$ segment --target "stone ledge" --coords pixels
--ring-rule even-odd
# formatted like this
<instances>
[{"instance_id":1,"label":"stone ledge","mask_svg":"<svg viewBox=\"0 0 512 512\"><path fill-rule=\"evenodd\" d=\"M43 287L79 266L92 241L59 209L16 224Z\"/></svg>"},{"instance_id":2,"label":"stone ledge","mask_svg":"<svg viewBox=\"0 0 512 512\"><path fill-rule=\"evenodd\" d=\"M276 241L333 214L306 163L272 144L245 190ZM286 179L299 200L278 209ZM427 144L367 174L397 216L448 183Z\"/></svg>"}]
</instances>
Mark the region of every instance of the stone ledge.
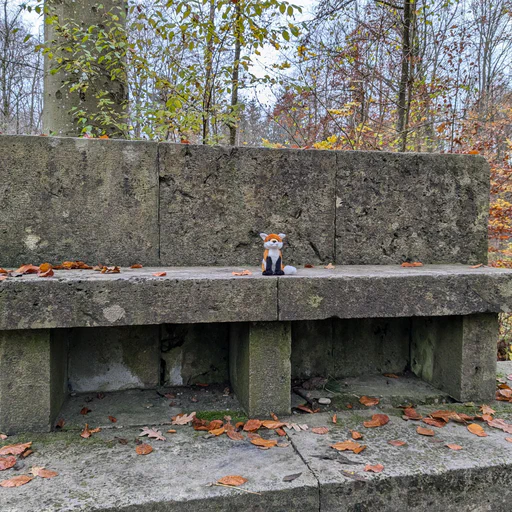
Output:
<instances>
[{"instance_id":1,"label":"stone ledge","mask_svg":"<svg viewBox=\"0 0 512 512\"><path fill-rule=\"evenodd\" d=\"M472 269L462 265L428 265L420 268L404 268L397 266L338 266L333 271L321 268L299 269L298 275L279 278L262 276L259 268L252 268L252 276L233 276L232 271L241 269L222 267L188 267L124 269L118 274L102 274L92 271L56 271L55 277L42 279L34 275L6 279L0 283L0 330L164 324L169 323L187 323L309 320L331 318L363 318L464 315L480 313L508 312L512 310L512 270L489 268ZM154 277L153 272L166 271L166 277Z\"/></svg>"}]
</instances>

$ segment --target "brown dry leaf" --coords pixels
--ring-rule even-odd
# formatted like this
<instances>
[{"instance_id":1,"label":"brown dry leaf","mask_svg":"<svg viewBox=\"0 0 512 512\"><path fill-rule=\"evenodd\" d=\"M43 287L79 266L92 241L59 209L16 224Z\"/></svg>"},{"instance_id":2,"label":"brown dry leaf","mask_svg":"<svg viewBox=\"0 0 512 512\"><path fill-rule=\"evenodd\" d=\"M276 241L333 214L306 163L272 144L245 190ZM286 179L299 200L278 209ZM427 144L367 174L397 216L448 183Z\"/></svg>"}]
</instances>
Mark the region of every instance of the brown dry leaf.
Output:
<instances>
[{"instance_id":1,"label":"brown dry leaf","mask_svg":"<svg viewBox=\"0 0 512 512\"><path fill-rule=\"evenodd\" d=\"M331 263L328 264L328 265L323 268L330 270L333 269L335 269L335 266Z\"/></svg>"},{"instance_id":2,"label":"brown dry leaf","mask_svg":"<svg viewBox=\"0 0 512 512\"><path fill-rule=\"evenodd\" d=\"M193 421L195 417L196 413L196 412L189 413L191 414L182 413L172 418L172 425L185 425Z\"/></svg>"},{"instance_id":3,"label":"brown dry leaf","mask_svg":"<svg viewBox=\"0 0 512 512\"><path fill-rule=\"evenodd\" d=\"M444 421L436 419L430 418L424 418L422 421L427 424L434 427L441 428L445 426L446 424Z\"/></svg>"},{"instance_id":4,"label":"brown dry leaf","mask_svg":"<svg viewBox=\"0 0 512 512\"><path fill-rule=\"evenodd\" d=\"M323 435L327 434L329 431L330 430L326 427L315 427L311 429L312 432L316 434Z\"/></svg>"},{"instance_id":5,"label":"brown dry leaf","mask_svg":"<svg viewBox=\"0 0 512 512\"><path fill-rule=\"evenodd\" d=\"M159 272L151 274L156 277L163 277L167 275L167 273L165 272Z\"/></svg>"},{"instance_id":6,"label":"brown dry leaf","mask_svg":"<svg viewBox=\"0 0 512 512\"><path fill-rule=\"evenodd\" d=\"M88 424L86 424L80 436L85 439L89 438L91 435L91 433L88 427Z\"/></svg>"},{"instance_id":7,"label":"brown dry leaf","mask_svg":"<svg viewBox=\"0 0 512 512\"><path fill-rule=\"evenodd\" d=\"M18 487L26 484L32 480L33 478L26 475L19 475L7 480L2 481L0 482L0 486L6 488Z\"/></svg>"},{"instance_id":8,"label":"brown dry leaf","mask_svg":"<svg viewBox=\"0 0 512 512\"><path fill-rule=\"evenodd\" d=\"M132 269L138 269L143 268L143 265L141 264L134 264L129 267Z\"/></svg>"},{"instance_id":9,"label":"brown dry leaf","mask_svg":"<svg viewBox=\"0 0 512 512\"><path fill-rule=\"evenodd\" d=\"M404 414L408 419L413 420L420 420L424 417L420 414L412 407L408 407L404 409Z\"/></svg>"},{"instance_id":10,"label":"brown dry leaf","mask_svg":"<svg viewBox=\"0 0 512 512\"><path fill-rule=\"evenodd\" d=\"M251 439L251 443L259 447L269 448L273 447L277 445L277 440L270 440L259 437L260 438Z\"/></svg>"},{"instance_id":11,"label":"brown dry leaf","mask_svg":"<svg viewBox=\"0 0 512 512\"><path fill-rule=\"evenodd\" d=\"M491 415L495 414L496 411L490 407L486 405L482 405L480 408L480 409L484 415Z\"/></svg>"},{"instance_id":12,"label":"brown dry leaf","mask_svg":"<svg viewBox=\"0 0 512 512\"><path fill-rule=\"evenodd\" d=\"M335 424L337 424L337 414L334 414L332 418L332 422Z\"/></svg>"},{"instance_id":13,"label":"brown dry leaf","mask_svg":"<svg viewBox=\"0 0 512 512\"><path fill-rule=\"evenodd\" d=\"M501 389L498 391L499 395L500 395L508 399L512 397L512 391L511 389L503 388L505 389Z\"/></svg>"},{"instance_id":14,"label":"brown dry leaf","mask_svg":"<svg viewBox=\"0 0 512 512\"><path fill-rule=\"evenodd\" d=\"M475 435L479 437L487 437L488 435L481 426L475 423L472 423L467 426L468 431Z\"/></svg>"},{"instance_id":15,"label":"brown dry leaf","mask_svg":"<svg viewBox=\"0 0 512 512\"><path fill-rule=\"evenodd\" d=\"M333 444L335 445L331 445L331 448L333 448L339 451L352 451L356 454L357 454L363 451L366 447L365 445L362 445L353 441L349 440L347 441L340 442Z\"/></svg>"},{"instance_id":16,"label":"brown dry leaf","mask_svg":"<svg viewBox=\"0 0 512 512\"><path fill-rule=\"evenodd\" d=\"M276 446L279 448L285 448L289 446L289 443L283 442L278 442Z\"/></svg>"},{"instance_id":17,"label":"brown dry leaf","mask_svg":"<svg viewBox=\"0 0 512 512\"><path fill-rule=\"evenodd\" d=\"M0 268L0 274L7 274L10 273L6 270L2 268Z\"/></svg>"},{"instance_id":18,"label":"brown dry leaf","mask_svg":"<svg viewBox=\"0 0 512 512\"><path fill-rule=\"evenodd\" d=\"M407 444L406 442L399 440L391 440L387 442L389 444L396 447L403 446Z\"/></svg>"},{"instance_id":19,"label":"brown dry leaf","mask_svg":"<svg viewBox=\"0 0 512 512\"><path fill-rule=\"evenodd\" d=\"M4 457L0 457L0 471L6 470L12 467L16 464L17 459L13 456L8 456Z\"/></svg>"},{"instance_id":20,"label":"brown dry leaf","mask_svg":"<svg viewBox=\"0 0 512 512\"><path fill-rule=\"evenodd\" d=\"M362 396L359 400L360 403L368 407L373 406L379 404L380 400L377 398L365 396Z\"/></svg>"},{"instance_id":21,"label":"brown dry leaf","mask_svg":"<svg viewBox=\"0 0 512 512\"><path fill-rule=\"evenodd\" d=\"M20 443L12 445L8 445L1 448L0 449L0 455L19 455L32 446L32 442L27 442L29 443Z\"/></svg>"},{"instance_id":22,"label":"brown dry leaf","mask_svg":"<svg viewBox=\"0 0 512 512\"><path fill-rule=\"evenodd\" d=\"M0 281L3 281L7 279L7 276L5 275L0 275Z\"/></svg>"},{"instance_id":23,"label":"brown dry leaf","mask_svg":"<svg viewBox=\"0 0 512 512\"><path fill-rule=\"evenodd\" d=\"M23 459L28 457L29 456L33 454L33 451L30 449L28 449L18 456Z\"/></svg>"},{"instance_id":24,"label":"brown dry leaf","mask_svg":"<svg viewBox=\"0 0 512 512\"><path fill-rule=\"evenodd\" d=\"M248 439L257 439L262 437L260 435L253 432L249 432L247 435Z\"/></svg>"},{"instance_id":25,"label":"brown dry leaf","mask_svg":"<svg viewBox=\"0 0 512 512\"><path fill-rule=\"evenodd\" d=\"M507 437L504 439L508 442L511 442L512 444L512 438L511 437Z\"/></svg>"},{"instance_id":26,"label":"brown dry leaf","mask_svg":"<svg viewBox=\"0 0 512 512\"><path fill-rule=\"evenodd\" d=\"M379 473L383 471L384 470L384 466L382 464L378 464L374 465L367 464L364 469L365 472L370 472Z\"/></svg>"},{"instance_id":27,"label":"brown dry leaf","mask_svg":"<svg viewBox=\"0 0 512 512\"><path fill-rule=\"evenodd\" d=\"M275 413L271 412L270 415L274 421L279 421L279 419L277 415Z\"/></svg>"},{"instance_id":28,"label":"brown dry leaf","mask_svg":"<svg viewBox=\"0 0 512 512\"><path fill-rule=\"evenodd\" d=\"M52 269L53 268L51 264L49 263L44 263L39 266L39 272L41 273L45 273Z\"/></svg>"},{"instance_id":29,"label":"brown dry leaf","mask_svg":"<svg viewBox=\"0 0 512 512\"><path fill-rule=\"evenodd\" d=\"M208 430L213 430L221 428L224 424L222 420L213 420L209 423L208 428Z\"/></svg>"},{"instance_id":30,"label":"brown dry leaf","mask_svg":"<svg viewBox=\"0 0 512 512\"><path fill-rule=\"evenodd\" d=\"M282 437L286 436L286 432L281 428L279 428L274 431L276 432L278 436Z\"/></svg>"},{"instance_id":31,"label":"brown dry leaf","mask_svg":"<svg viewBox=\"0 0 512 512\"><path fill-rule=\"evenodd\" d=\"M262 425L261 421L257 419L249 419L245 424L243 428L244 431L250 432L254 432L258 430Z\"/></svg>"},{"instance_id":32,"label":"brown dry leaf","mask_svg":"<svg viewBox=\"0 0 512 512\"><path fill-rule=\"evenodd\" d=\"M15 271L15 273L24 274L36 274L39 272L39 268L40 267L29 264L27 265L23 265Z\"/></svg>"},{"instance_id":33,"label":"brown dry leaf","mask_svg":"<svg viewBox=\"0 0 512 512\"><path fill-rule=\"evenodd\" d=\"M315 267L311 264L306 264L305 263L304 268L313 268Z\"/></svg>"},{"instance_id":34,"label":"brown dry leaf","mask_svg":"<svg viewBox=\"0 0 512 512\"><path fill-rule=\"evenodd\" d=\"M462 422L462 420L459 415L455 412L448 410L439 410L433 412L428 415L432 418L436 419L440 419L446 422L448 422L451 420Z\"/></svg>"},{"instance_id":35,"label":"brown dry leaf","mask_svg":"<svg viewBox=\"0 0 512 512\"><path fill-rule=\"evenodd\" d=\"M432 429L428 429L424 427L418 426L416 430L418 434L425 436L434 436L435 434L433 430Z\"/></svg>"},{"instance_id":36,"label":"brown dry leaf","mask_svg":"<svg viewBox=\"0 0 512 512\"><path fill-rule=\"evenodd\" d=\"M363 439L363 435L357 431L351 430L351 435L352 439L356 440Z\"/></svg>"},{"instance_id":37,"label":"brown dry leaf","mask_svg":"<svg viewBox=\"0 0 512 512\"><path fill-rule=\"evenodd\" d=\"M451 443L451 444L444 445L452 450L453 450L457 451L462 449L462 445L461 447L460 445Z\"/></svg>"},{"instance_id":38,"label":"brown dry leaf","mask_svg":"<svg viewBox=\"0 0 512 512\"><path fill-rule=\"evenodd\" d=\"M99 428L89 429L90 434L92 434L97 433L101 431L101 428L97 427Z\"/></svg>"},{"instance_id":39,"label":"brown dry leaf","mask_svg":"<svg viewBox=\"0 0 512 512\"><path fill-rule=\"evenodd\" d=\"M481 264L474 265L469 267L469 268L474 269L480 268L485 266L484 264L480 263Z\"/></svg>"},{"instance_id":40,"label":"brown dry leaf","mask_svg":"<svg viewBox=\"0 0 512 512\"><path fill-rule=\"evenodd\" d=\"M383 374L384 377L396 379L400 378L398 376L398 375L391 373L387 373Z\"/></svg>"},{"instance_id":41,"label":"brown dry leaf","mask_svg":"<svg viewBox=\"0 0 512 512\"><path fill-rule=\"evenodd\" d=\"M262 421L262 426L268 429L273 430L280 428L281 428L286 425L285 423L277 421L269 420L264 420L266 421Z\"/></svg>"},{"instance_id":42,"label":"brown dry leaf","mask_svg":"<svg viewBox=\"0 0 512 512\"><path fill-rule=\"evenodd\" d=\"M108 416L108 418L112 423L116 423L117 421L117 419L116 418L112 416Z\"/></svg>"},{"instance_id":43,"label":"brown dry leaf","mask_svg":"<svg viewBox=\"0 0 512 512\"><path fill-rule=\"evenodd\" d=\"M235 441L240 441L244 439L243 434L233 429L229 429L226 431L226 435L231 439Z\"/></svg>"},{"instance_id":44,"label":"brown dry leaf","mask_svg":"<svg viewBox=\"0 0 512 512\"><path fill-rule=\"evenodd\" d=\"M294 408L310 414L312 414L316 412L318 412L318 410L313 410L306 405L305 404L303 405L299 405L295 407Z\"/></svg>"},{"instance_id":45,"label":"brown dry leaf","mask_svg":"<svg viewBox=\"0 0 512 512\"><path fill-rule=\"evenodd\" d=\"M241 476L237 475L230 475L222 478L217 481L217 483L224 485L233 486L239 487L248 481L247 479Z\"/></svg>"},{"instance_id":46,"label":"brown dry leaf","mask_svg":"<svg viewBox=\"0 0 512 512\"><path fill-rule=\"evenodd\" d=\"M177 433L177 430L173 429L170 429L166 432L169 433L173 434Z\"/></svg>"},{"instance_id":47,"label":"brown dry leaf","mask_svg":"<svg viewBox=\"0 0 512 512\"><path fill-rule=\"evenodd\" d=\"M363 422L363 426L367 428L373 428L382 426L386 425L389 421L389 417L387 415L383 414L376 414L374 415L373 415L371 420Z\"/></svg>"},{"instance_id":48,"label":"brown dry leaf","mask_svg":"<svg viewBox=\"0 0 512 512\"><path fill-rule=\"evenodd\" d=\"M225 431L226 430L224 426L221 427L216 429L210 430L208 432L216 436L222 435Z\"/></svg>"},{"instance_id":49,"label":"brown dry leaf","mask_svg":"<svg viewBox=\"0 0 512 512\"><path fill-rule=\"evenodd\" d=\"M58 474L58 473L54 471L48 470L42 467L37 467L35 466L31 468L30 473L34 475L34 476L38 476L42 478L48 478L46 479L52 478L59 475Z\"/></svg>"},{"instance_id":50,"label":"brown dry leaf","mask_svg":"<svg viewBox=\"0 0 512 512\"><path fill-rule=\"evenodd\" d=\"M247 276L252 275L252 272L248 270L244 270L240 272L232 272L232 275L235 276Z\"/></svg>"},{"instance_id":51,"label":"brown dry leaf","mask_svg":"<svg viewBox=\"0 0 512 512\"><path fill-rule=\"evenodd\" d=\"M495 419L486 423L491 427L500 429L509 434L512 434L512 424L507 424L504 420L500 419Z\"/></svg>"},{"instance_id":52,"label":"brown dry leaf","mask_svg":"<svg viewBox=\"0 0 512 512\"><path fill-rule=\"evenodd\" d=\"M65 424L65 420L61 418L56 424L56 428L60 428L61 429L63 428Z\"/></svg>"},{"instance_id":53,"label":"brown dry leaf","mask_svg":"<svg viewBox=\"0 0 512 512\"><path fill-rule=\"evenodd\" d=\"M139 455L146 455L150 454L153 450L153 449L150 445L142 443L142 444L136 446L136 453Z\"/></svg>"},{"instance_id":54,"label":"brown dry leaf","mask_svg":"<svg viewBox=\"0 0 512 512\"><path fill-rule=\"evenodd\" d=\"M166 439L162 434L162 432L158 430L147 428L149 427L143 427L141 432L138 437L147 436L149 437L147 438L153 438L157 440L165 441Z\"/></svg>"},{"instance_id":55,"label":"brown dry leaf","mask_svg":"<svg viewBox=\"0 0 512 512\"><path fill-rule=\"evenodd\" d=\"M2 433L0 433L0 440L4 440L8 438L8 436Z\"/></svg>"},{"instance_id":56,"label":"brown dry leaf","mask_svg":"<svg viewBox=\"0 0 512 512\"><path fill-rule=\"evenodd\" d=\"M81 415L86 415L90 412L93 412L87 407L83 407L80 412Z\"/></svg>"},{"instance_id":57,"label":"brown dry leaf","mask_svg":"<svg viewBox=\"0 0 512 512\"><path fill-rule=\"evenodd\" d=\"M109 274L120 273L120 271L121 271L119 266L115 266L107 267L106 266L101 269L101 273L104 274Z\"/></svg>"},{"instance_id":58,"label":"brown dry leaf","mask_svg":"<svg viewBox=\"0 0 512 512\"><path fill-rule=\"evenodd\" d=\"M403 267L421 267L424 265L420 262L404 262L400 265Z\"/></svg>"}]
</instances>

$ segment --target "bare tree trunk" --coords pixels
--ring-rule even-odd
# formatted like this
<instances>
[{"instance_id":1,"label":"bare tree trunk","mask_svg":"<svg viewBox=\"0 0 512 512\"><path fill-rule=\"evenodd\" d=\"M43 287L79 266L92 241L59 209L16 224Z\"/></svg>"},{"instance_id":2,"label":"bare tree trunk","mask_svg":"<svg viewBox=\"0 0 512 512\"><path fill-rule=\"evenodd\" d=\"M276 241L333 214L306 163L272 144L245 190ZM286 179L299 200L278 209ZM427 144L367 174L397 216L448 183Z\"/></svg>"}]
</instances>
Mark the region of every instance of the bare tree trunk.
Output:
<instances>
[{"instance_id":1,"label":"bare tree trunk","mask_svg":"<svg viewBox=\"0 0 512 512\"><path fill-rule=\"evenodd\" d=\"M207 143L209 134L210 112L212 100L213 88L212 78L213 74L213 57L214 41L213 34L215 30L215 0L210 0L209 21L209 28L212 32L206 46L204 58L205 70L205 87L203 95L203 135L202 133L203 144Z\"/></svg>"},{"instance_id":2,"label":"bare tree trunk","mask_svg":"<svg viewBox=\"0 0 512 512\"><path fill-rule=\"evenodd\" d=\"M232 90L231 93L231 113L234 117L236 114L236 108L238 104L239 76L240 61L241 55L241 35L242 30L241 23L241 0L235 6L236 17L235 15L234 33L235 43L233 66L231 85ZM230 137L230 144L234 146L237 142L237 122L233 119L229 125Z\"/></svg>"}]
</instances>

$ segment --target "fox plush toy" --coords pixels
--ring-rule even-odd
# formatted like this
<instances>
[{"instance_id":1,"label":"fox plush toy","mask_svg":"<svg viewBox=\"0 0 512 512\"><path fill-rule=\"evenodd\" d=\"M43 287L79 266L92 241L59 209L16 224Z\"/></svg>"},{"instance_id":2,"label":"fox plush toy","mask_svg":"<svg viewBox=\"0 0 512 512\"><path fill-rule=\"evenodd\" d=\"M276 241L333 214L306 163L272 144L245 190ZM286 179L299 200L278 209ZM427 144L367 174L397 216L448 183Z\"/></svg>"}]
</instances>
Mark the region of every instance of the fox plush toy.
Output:
<instances>
[{"instance_id":1,"label":"fox plush toy","mask_svg":"<svg viewBox=\"0 0 512 512\"><path fill-rule=\"evenodd\" d=\"M262 262L262 275L286 275L295 274L297 270L294 266L283 266L281 250L283 246L283 239L287 236L284 234L272 234L260 233L260 236L263 240L265 249Z\"/></svg>"}]
</instances>

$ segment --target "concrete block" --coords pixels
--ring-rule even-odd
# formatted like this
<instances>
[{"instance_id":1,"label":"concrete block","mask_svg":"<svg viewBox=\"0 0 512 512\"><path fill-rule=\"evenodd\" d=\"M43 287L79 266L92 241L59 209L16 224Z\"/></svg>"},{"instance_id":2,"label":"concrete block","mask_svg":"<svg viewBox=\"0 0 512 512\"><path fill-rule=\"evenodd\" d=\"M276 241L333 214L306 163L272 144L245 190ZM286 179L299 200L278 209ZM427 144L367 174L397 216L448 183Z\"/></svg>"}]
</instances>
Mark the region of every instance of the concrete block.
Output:
<instances>
[{"instance_id":1,"label":"concrete block","mask_svg":"<svg viewBox=\"0 0 512 512\"><path fill-rule=\"evenodd\" d=\"M131 326L129 327L92 328L77 328L69 330L69 381L71 390L79 392L104 391L116 391L126 389L135 389L154 388L160 384L160 339L158 326Z\"/></svg>"},{"instance_id":2,"label":"concrete block","mask_svg":"<svg viewBox=\"0 0 512 512\"><path fill-rule=\"evenodd\" d=\"M21 432L45 432L50 430L66 395L67 387L66 363L67 357L67 345L64 338L52 335L49 330L31 330L29 331L0 331L0 431L9 434Z\"/></svg>"},{"instance_id":3,"label":"concrete block","mask_svg":"<svg viewBox=\"0 0 512 512\"><path fill-rule=\"evenodd\" d=\"M331 152L291 150L272 150L260 148L240 148L160 144L160 183L161 265L259 265L264 248L258 233L284 232L288 237L284 248L284 262L294 264L317 263L334 260L334 185L336 156Z\"/></svg>"},{"instance_id":4,"label":"concrete block","mask_svg":"<svg viewBox=\"0 0 512 512\"><path fill-rule=\"evenodd\" d=\"M398 264L408 259L425 263L460 263L471 264L487 262L487 224L489 204L489 167L484 158L467 155L462 155L368 152L337 152L336 201L336 259L338 264L358 265L367 264Z\"/></svg>"},{"instance_id":5,"label":"concrete block","mask_svg":"<svg viewBox=\"0 0 512 512\"><path fill-rule=\"evenodd\" d=\"M169 324L162 326L161 357L164 364L163 369L163 385L170 386L192 385L198 383L223 383L229 381L229 325L224 323L216 324L187 324L183 325Z\"/></svg>"},{"instance_id":6,"label":"concrete block","mask_svg":"<svg viewBox=\"0 0 512 512\"><path fill-rule=\"evenodd\" d=\"M272 412L276 414L289 414L291 403L291 327L289 322L262 322L260 323L244 323L232 324L230 342L230 370L231 384L240 403L250 417L267 416Z\"/></svg>"},{"instance_id":7,"label":"concrete block","mask_svg":"<svg viewBox=\"0 0 512 512\"><path fill-rule=\"evenodd\" d=\"M158 207L157 144L139 141L97 140L66 138L19 136L0 136L0 203L2 207L2 226L0 230L0 266L16 268L25 263L39 264L43 262L60 263L65 260L83 260L91 264L130 265L137 262L146 265L158 265Z\"/></svg>"},{"instance_id":8,"label":"concrete block","mask_svg":"<svg viewBox=\"0 0 512 512\"><path fill-rule=\"evenodd\" d=\"M413 319L411 350L411 367L414 373L437 388L447 392L454 398L460 401L488 401L494 399L496 371L496 346L498 335L498 314L480 314L467 316L421 318Z\"/></svg>"}]
</instances>

